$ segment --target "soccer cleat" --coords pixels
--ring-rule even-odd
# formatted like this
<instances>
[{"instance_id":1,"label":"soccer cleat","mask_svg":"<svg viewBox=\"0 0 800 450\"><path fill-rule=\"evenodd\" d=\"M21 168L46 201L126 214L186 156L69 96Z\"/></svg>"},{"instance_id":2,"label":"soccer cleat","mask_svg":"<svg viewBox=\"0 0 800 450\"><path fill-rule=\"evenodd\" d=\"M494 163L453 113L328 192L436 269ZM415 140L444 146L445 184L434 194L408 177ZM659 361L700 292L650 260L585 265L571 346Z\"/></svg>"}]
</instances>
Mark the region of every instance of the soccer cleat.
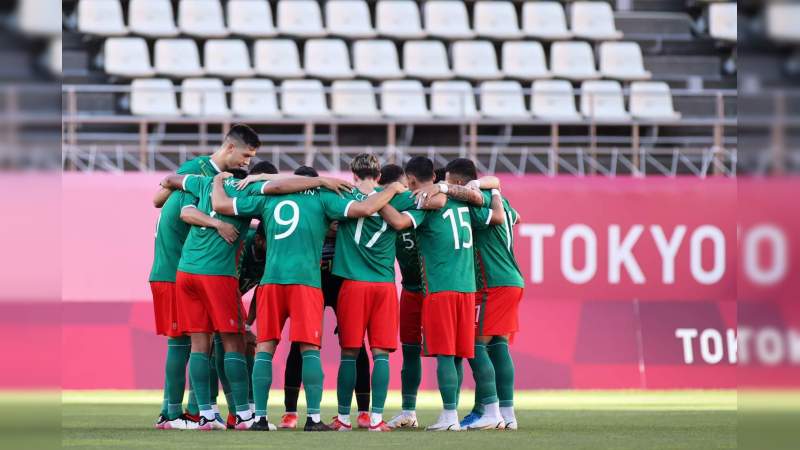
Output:
<instances>
[{"instance_id":1,"label":"soccer cleat","mask_svg":"<svg viewBox=\"0 0 800 450\"><path fill-rule=\"evenodd\" d=\"M185 415L183 415L175 419L164 422L163 429L168 430L190 430L198 428L198 422L193 421L193 420Z\"/></svg>"},{"instance_id":2,"label":"soccer cleat","mask_svg":"<svg viewBox=\"0 0 800 450\"><path fill-rule=\"evenodd\" d=\"M357 417L357 424L358 428L362 428L366 429L370 428L371 424L370 417L369 413L365 412L360 412Z\"/></svg>"},{"instance_id":3,"label":"soccer cleat","mask_svg":"<svg viewBox=\"0 0 800 450\"><path fill-rule=\"evenodd\" d=\"M191 421L196 422L196 423L200 421L200 417L202 417L198 414L192 414L187 411L185 411L183 415L184 418Z\"/></svg>"},{"instance_id":4,"label":"soccer cleat","mask_svg":"<svg viewBox=\"0 0 800 450\"><path fill-rule=\"evenodd\" d=\"M279 428L286 429L294 429L297 427L298 417L296 413L287 413L282 416L280 424L279 423Z\"/></svg>"},{"instance_id":5,"label":"soccer cleat","mask_svg":"<svg viewBox=\"0 0 800 450\"><path fill-rule=\"evenodd\" d=\"M435 424L431 425L426 428L427 431L462 431L458 421L457 416L453 419L448 419L444 413L442 413Z\"/></svg>"},{"instance_id":6,"label":"soccer cleat","mask_svg":"<svg viewBox=\"0 0 800 450\"><path fill-rule=\"evenodd\" d=\"M225 420L223 420L221 415L219 414L221 413L215 413L215 420L220 423L224 425L226 424ZM226 427L227 429L227 426Z\"/></svg>"},{"instance_id":7,"label":"soccer cleat","mask_svg":"<svg viewBox=\"0 0 800 450\"><path fill-rule=\"evenodd\" d=\"M480 418L480 415L474 412L470 412L468 415L463 418L460 422L460 427L463 428L468 428L470 424L471 424Z\"/></svg>"},{"instance_id":8,"label":"soccer cleat","mask_svg":"<svg viewBox=\"0 0 800 450\"><path fill-rule=\"evenodd\" d=\"M334 430L321 421L319 422L315 422L309 417L308 417L304 427L304 431L316 432L317 431L332 431Z\"/></svg>"},{"instance_id":9,"label":"soccer cleat","mask_svg":"<svg viewBox=\"0 0 800 450\"><path fill-rule=\"evenodd\" d=\"M202 415L195 429L205 431L226 430L225 424L215 419L208 419Z\"/></svg>"},{"instance_id":10,"label":"soccer cleat","mask_svg":"<svg viewBox=\"0 0 800 450\"><path fill-rule=\"evenodd\" d=\"M275 431L276 427L268 422L267 417L262 417L257 421L255 421L249 429L252 431Z\"/></svg>"},{"instance_id":11,"label":"soccer cleat","mask_svg":"<svg viewBox=\"0 0 800 450\"><path fill-rule=\"evenodd\" d=\"M233 413L229 412L227 417L226 424L226 428L230 430L235 428L236 421L236 417Z\"/></svg>"},{"instance_id":12,"label":"soccer cleat","mask_svg":"<svg viewBox=\"0 0 800 450\"><path fill-rule=\"evenodd\" d=\"M512 420L505 423L505 430L511 430L513 431L518 429L518 425L515 419L512 419Z\"/></svg>"},{"instance_id":13,"label":"soccer cleat","mask_svg":"<svg viewBox=\"0 0 800 450\"><path fill-rule=\"evenodd\" d=\"M473 421L468 425L466 427L467 430L478 430L501 429L505 429L506 425L502 417L496 416L488 416L484 415Z\"/></svg>"},{"instance_id":14,"label":"soccer cleat","mask_svg":"<svg viewBox=\"0 0 800 450\"><path fill-rule=\"evenodd\" d=\"M255 424L254 415L247 419L242 419L237 413L236 418L236 422L234 428L237 430L249 430L253 426L254 422Z\"/></svg>"},{"instance_id":15,"label":"soccer cleat","mask_svg":"<svg viewBox=\"0 0 800 450\"><path fill-rule=\"evenodd\" d=\"M390 428L386 422L382 421L381 422L375 425L370 425L369 427L369 431L372 432L389 432L393 430Z\"/></svg>"},{"instance_id":16,"label":"soccer cleat","mask_svg":"<svg viewBox=\"0 0 800 450\"><path fill-rule=\"evenodd\" d=\"M157 419L154 425L155 429L164 429L164 424L169 421L163 414L160 414Z\"/></svg>"},{"instance_id":17,"label":"soccer cleat","mask_svg":"<svg viewBox=\"0 0 800 450\"><path fill-rule=\"evenodd\" d=\"M418 428L418 423L417 418L415 413L404 413L399 414L390 420L387 424L390 428Z\"/></svg>"},{"instance_id":18,"label":"soccer cleat","mask_svg":"<svg viewBox=\"0 0 800 450\"><path fill-rule=\"evenodd\" d=\"M344 432L353 430L352 429L352 425L351 424L347 424L339 420L338 416L334 416L332 421L330 425L329 425L332 430Z\"/></svg>"}]
</instances>

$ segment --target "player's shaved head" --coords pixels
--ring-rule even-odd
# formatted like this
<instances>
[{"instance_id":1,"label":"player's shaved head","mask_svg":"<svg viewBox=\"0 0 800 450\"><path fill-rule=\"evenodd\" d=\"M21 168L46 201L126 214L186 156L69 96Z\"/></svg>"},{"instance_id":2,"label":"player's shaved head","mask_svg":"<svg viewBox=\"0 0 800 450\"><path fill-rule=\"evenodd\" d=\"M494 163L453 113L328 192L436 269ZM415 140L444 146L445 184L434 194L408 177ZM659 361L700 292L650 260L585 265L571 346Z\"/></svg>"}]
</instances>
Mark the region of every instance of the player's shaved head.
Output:
<instances>
[{"instance_id":1,"label":"player's shaved head","mask_svg":"<svg viewBox=\"0 0 800 450\"><path fill-rule=\"evenodd\" d=\"M277 174L278 172L277 168L269 161L260 161L251 168L250 173L254 175L258 174Z\"/></svg>"},{"instance_id":2,"label":"player's shaved head","mask_svg":"<svg viewBox=\"0 0 800 450\"><path fill-rule=\"evenodd\" d=\"M445 168L446 174L446 181L449 183L463 185L473 180L477 179L477 170L474 162L466 158L456 158L448 163Z\"/></svg>"},{"instance_id":3,"label":"player's shaved head","mask_svg":"<svg viewBox=\"0 0 800 450\"><path fill-rule=\"evenodd\" d=\"M317 171L312 167L308 166L299 166L294 172L295 175L310 177L318 177L319 175Z\"/></svg>"},{"instance_id":4,"label":"player's shaved head","mask_svg":"<svg viewBox=\"0 0 800 450\"><path fill-rule=\"evenodd\" d=\"M256 132L250 126L243 124L234 124L225 136L224 140L226 144L232 144L240 148L247 148L257 150L261 145L261 141Z\"/></svg>"},{"instance_id":5,"label":"player's shaved head","mask_svg":"<svg viewBox=\"0 0 800 450\"><path fill-rule=\"evenodd\" d=\"M397 181L401 181L405 174L403 168L398 165L394 164L385 165L381 168L379 185L387 185L393 182Z\"/></svg>"},{"instance_id":6,"label":"player's shaved head","mask_svg":"<svg viewBox=\"0 0 800 450\"><path fill-rule=\"evenodd\" d=\"M381 172L381 166L377 156L371 153L362 153L355 156L355 157L350 164L351 170L354 175L360 179L379 179Z\"/></svg>"},{"instance_id":7,"label":"player's shaved head","mask_svg":"<svg viewBox=\"0 0 800 450\"><path fill-rule=\"evenodd\" d=\"M433 180L434 176L433 162L429 158L421 156L417 156L412 158L406 163L405 170L406 176L412 176L420 182L424 182Z\"/></svg>"}]
</instances>

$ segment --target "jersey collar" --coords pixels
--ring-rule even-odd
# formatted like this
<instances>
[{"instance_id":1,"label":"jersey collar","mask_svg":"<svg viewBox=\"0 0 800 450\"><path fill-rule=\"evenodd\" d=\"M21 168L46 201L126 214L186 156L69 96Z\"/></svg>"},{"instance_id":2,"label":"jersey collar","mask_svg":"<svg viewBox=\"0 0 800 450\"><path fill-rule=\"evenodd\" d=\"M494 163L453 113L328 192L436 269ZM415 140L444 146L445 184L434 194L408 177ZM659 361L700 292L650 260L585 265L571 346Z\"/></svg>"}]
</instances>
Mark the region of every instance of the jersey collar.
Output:
<instances>
[{"instance_id":1,"label":"jersey collar","mask_svg":"<svg viewBox=\"0 0 800 450\"><path fill-rule=\"evenodd\" d=\"M217 173L221 173L222 172L221 170L213 160L212 158L209 158L209 161L212 166L216 171Z\"/></svg>"}]
</instances>

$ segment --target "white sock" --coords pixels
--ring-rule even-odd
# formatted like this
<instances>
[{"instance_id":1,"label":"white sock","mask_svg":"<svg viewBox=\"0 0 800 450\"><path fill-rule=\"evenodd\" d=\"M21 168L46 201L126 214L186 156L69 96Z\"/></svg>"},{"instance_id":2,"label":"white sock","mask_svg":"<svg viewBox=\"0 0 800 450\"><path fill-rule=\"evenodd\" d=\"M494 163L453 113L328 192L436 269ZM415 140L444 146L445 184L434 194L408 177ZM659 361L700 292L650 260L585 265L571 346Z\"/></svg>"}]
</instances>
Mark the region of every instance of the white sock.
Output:
<instances>
[{"instance_id":1,"label":"white sock","mask_svg":"<svg viewBox=\"0 0 800 450\"><path fill-rule=\"evenodd\" d=\"M310 417L314 423L319 423L321 419L319 413L315 414L308 414L308 417Z\"/></svg>"},{"instance_id":2,"label":"white sock","mask_svg":"<svg viewBox=\"0 0 800 450\"><path fill-rule=\"evenodd\" d=\"M499 406L499 402L495 402L490 404L484 405L484 411L483 416L493 417L498 418L502 418Z\"/></svg>"},{"instance_id":3,"label":"white sock","mask_svg":"<svg viewBox=\"0 0 800 450\"><path fill-rule=\"evenodd\" d=\"M515 416L514 410L513 406L511 407L500 407L500 411L502 415L502 416L506 422L516 421Z\"/></svg>"},{"instance_id":4,"label":"white sock","mask_svg":"<svg viewBox=\"0 0 800 450\"><path fill-rule=\"evenodd\" d=\"M212 404L211 406L214 413L215 414L220 414L220 412L217 404Z\"/></svg>"},{"instance_id":5,"label":"white sock","mask_svg":"<svg viewBox=\"0 0 800 450\"><path fill-rule=\"evenodd\" d=\"M347 425L351 425L350 418L350 416L348 415L338 414L338 420L343 423Z\"/></svg>"},{"instance_id":6,"label":"white sock","mask_svg":"<svg viewBox=\"0 0 800 450\"><path fill-rule=\"evenodd\" d=\"M237 415L243 420L250 420L254 415L253 411L248 410L246 411L240 411L236 412L236 416Z\"/></svg>"},{"instance_id":7,"label":"white sock","mask_svg":"<svg viewBox=\"0 0 800 450\"><path fill-rule=\"evenodd\" d=\"M402 410L402 414L404 415L416 417L416 415L415 410Z\"/></svg>"},{"instance_id":8,"label":"white sock","mask_svg":"<svg viewBox=\"0 0 800 450\"><path fill-rule=\"evenodd\" d=\"M448 422L458 422L457 410L444 410L443 415L444 415L444 419Z\"/></svg>"},{"instance_id":9,"label":"white sock","mask_svg":"<svg viewBox=\"0 0 800 450\"><path fill-rule=\"evenodd\" d=\"M249 403L249 408L251 412L254 412L255 410L255 404L253 403Z\"/></svg>"},{"instance_id":10,"label":"white sock","mask_svg":"<svg viewBox=\"0 0 800 450\"><path fill-rule=\"evenodd\" d=\"M383 418L382 413L376 413L372 412L370 416L370 425L374 427L383 421Z\"/></svg>"},{"instance_id":11,"label":"white sock","mask_svg":"<svg viewBox=\"0 0 800 450\"><path fill-rule=\"evenodd\" d=\"M201 416L207 419L208 420L214 420L215 418L215 414L212 408L208 410L201 410L200 412Z\"/></svg>"}]
</instances>

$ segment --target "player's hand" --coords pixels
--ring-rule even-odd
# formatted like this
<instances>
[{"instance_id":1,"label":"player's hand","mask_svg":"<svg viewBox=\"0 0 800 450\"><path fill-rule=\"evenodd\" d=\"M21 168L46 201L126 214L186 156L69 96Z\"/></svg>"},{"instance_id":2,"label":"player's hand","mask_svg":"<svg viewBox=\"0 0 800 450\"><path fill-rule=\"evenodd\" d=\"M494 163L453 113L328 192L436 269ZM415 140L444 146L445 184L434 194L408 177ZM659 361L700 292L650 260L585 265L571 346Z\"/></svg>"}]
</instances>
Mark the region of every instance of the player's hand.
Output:
<instances>
[{"instance_id":1,"label":"player's hand","mask_svg":"<svg viewBox=\"0 0 800 450\"><path fill-rule=\"evenodd\" d=\"M216 182L217 181L221 182L222 181L233 176L233 174L229 172L221 172L214 176L213 180Z\"/></svg>"},{"instance_id":2,"label":"player's hand","mask_svg":"<svg viewBox=\"0 0 800 450\"><path fill-rule=\"evenodd\" d=\"M440 186L437 184L427 187L418 189L413 192L412 195L417 201L426 202L431 197L441 192Z\"/></svg>"},{"instance_id":3,"label":"player's hand","mask_svg":"<svg viewBox=\"0 0 800 450\"><path fill-rule=\"evenodd\" d=\"M257 174L253 175L249 175L242 179L236 182L236 189L241 190L248 186L249 184L260 181L265 181L267 180L266 174Z\"/></svg>"},{"instance_id":4,"label":"player's hand","mask_svg":"<svg viewBox=\"0 0 800 450\"><path fill-rule=\"evenodd\" d=\"M478 179L468 182L466 185L467 188L475 190L480 190L480 180L476 180Z\"/></svg>"},{"instance_id":5,"label":"player's hand","mask_svg":"<svg viewBox=\"0 0 800 450\"><path fill-rule=\"evenodd\" d=\"M227 243L231 244L237 240L239 233L238 229L233 225L229 223L220 220L216 227L218 233Z\"/></svg>"},{"instance_id":6,"label":"player's hand","mask_svg":"<svg viewBox=\"0 0 800 450\"><path fill-rule=\"evenodd\" d=\"M334 178L324 177L319 177L320 182L321 186L333 191L340 195L343 190L347 192L351 191L353 187L352 183L342 180Z\"/></svg>"}]
</instances>

